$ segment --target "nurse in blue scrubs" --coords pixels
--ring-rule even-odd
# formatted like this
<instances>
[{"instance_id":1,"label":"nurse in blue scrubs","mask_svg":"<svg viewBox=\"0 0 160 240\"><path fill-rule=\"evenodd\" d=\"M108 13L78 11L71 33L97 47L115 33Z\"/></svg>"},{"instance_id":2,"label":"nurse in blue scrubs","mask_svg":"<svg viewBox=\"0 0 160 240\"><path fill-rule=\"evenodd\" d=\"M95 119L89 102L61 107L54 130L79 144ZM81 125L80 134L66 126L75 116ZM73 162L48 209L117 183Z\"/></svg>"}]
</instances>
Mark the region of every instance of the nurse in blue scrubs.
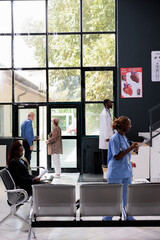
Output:
<instances>
[{"instance_id":1,"label":"nurse in blue scrubs","mask_svg":"<svg viewBox=\"0 0 160 240\"><path fill-rule=\"evenodd\" d=\"M133 150L137 151L138 145L138 143L134 142L130 143L125 135L131 128L131 121L128 117L124 116L120 116L119 118L114 120L112 127L117 131L110 139L109 143L108 156L108 166L107 179L108 183L118 183L123 184L123 205L124 209L126 207L127 195L127 188L128 184L131 184L132 178L132 166L130 161L131 157L131 153L129 153ZM102 220L112 220L112 217L106 216L104 216ZM127 220L134 220L133 216L132 218Z\"/></svg>"}]
</instances>

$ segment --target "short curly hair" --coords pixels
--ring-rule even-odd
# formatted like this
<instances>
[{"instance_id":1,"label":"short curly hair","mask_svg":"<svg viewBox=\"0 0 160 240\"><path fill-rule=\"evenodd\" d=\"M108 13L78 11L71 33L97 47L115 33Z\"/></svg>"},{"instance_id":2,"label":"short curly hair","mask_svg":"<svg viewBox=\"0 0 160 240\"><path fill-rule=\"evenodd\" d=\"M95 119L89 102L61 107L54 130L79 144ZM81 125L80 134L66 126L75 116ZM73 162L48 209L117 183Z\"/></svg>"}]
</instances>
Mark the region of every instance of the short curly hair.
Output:
<instances>
[{"instance_id":1,"label":"short curly hair","mask_svg":"<svg viewBox=\"0 0 160 240\"><path fill-rule=\"evenodd\" d=\"M125 126L127 122L128 123L130 121L132 121L126 116L121 116L117 119L115 119L112 125L113 129L118 130L119 130L124 127L122 126Z\"/></svg>"}]
</instances>

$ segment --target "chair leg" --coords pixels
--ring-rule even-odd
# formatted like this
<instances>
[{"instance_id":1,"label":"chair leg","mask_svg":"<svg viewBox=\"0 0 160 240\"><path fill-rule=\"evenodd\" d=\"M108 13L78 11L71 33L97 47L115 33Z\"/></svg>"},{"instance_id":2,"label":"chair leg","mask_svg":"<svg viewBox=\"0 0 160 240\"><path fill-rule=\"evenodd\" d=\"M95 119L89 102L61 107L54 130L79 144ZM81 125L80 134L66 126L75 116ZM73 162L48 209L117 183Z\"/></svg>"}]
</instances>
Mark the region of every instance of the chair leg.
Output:
<instances>
[{"instance_id":1,"label":"chair leg","mask_svg":"<svg viewBox=\"0 0 160 240\"><path fill-rule=\"evenodd\" d=\"M5 218L0 221L0 225L4 222L10 217L13 216L19 219L20 220L24 221L25 223L29 224L29 222L25 219L16 213L10 212Z\"/></svg>"},{"instance_id":2,"label":"chair leg","mask_svg":"<svg viewBox=\"0 0 160 240\"><path fill-rule=\"evenodd\" d=\"M124 207L122 207L122 211L123 219L126 220L127 216L126 212L126 208Z\"/></svg>"},{"instance_id":3,"label":"chair leg","mask_svg":"<svg viewBox=\"0 0 160 240\"><path fill-rule=\"evenodd\" d=\"M16 213L12 214L19 219L23 221L28 224L30 223L25 219Z\"/></svg>"},{"instance_id":4,"label":"chair leg","mask_svg":"<svg viewBox=\"0 0 160 240\"><path fill-rule=\"evenodd\" d=\"M28 239L26 240L30 240L31 238L31 234L33 234L33 238L37 238L36 237L35 233L31 226L29 226Z\"/></svg>"},{"instance_id":5,"label":"chair leg","mask_svg":"<svg viewBox=\"0 0 160 240\"><path fill-rule=\"evenodd\" d=\"M12 213L9 213L5 218L0 221L0 225L1 224L5 221L11 216L12 216Z\"/></svg>"},{"instance_id":6,"label":"chair leg","mask_svg":"<svg viewBox=\"0 0 160 240\"><path fill-rule=\"evenodd\" d=\"M37 238L36 237L34 230L32 229L33 238Z\"/></svg>"}]
</instances>

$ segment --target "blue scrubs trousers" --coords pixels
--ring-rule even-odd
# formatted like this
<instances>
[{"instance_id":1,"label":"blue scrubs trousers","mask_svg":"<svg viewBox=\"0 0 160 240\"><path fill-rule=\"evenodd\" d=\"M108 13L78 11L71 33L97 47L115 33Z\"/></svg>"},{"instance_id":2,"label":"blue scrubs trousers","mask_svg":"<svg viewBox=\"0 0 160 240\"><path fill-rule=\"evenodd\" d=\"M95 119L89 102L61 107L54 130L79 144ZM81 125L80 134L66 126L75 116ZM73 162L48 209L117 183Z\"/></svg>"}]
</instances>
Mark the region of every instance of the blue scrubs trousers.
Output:
<instances>
[{"instance_id":1,"label":"blue scrubs trousers","mask_svg":"<svg viewBox=\"0 0 160 240\"><path fill-rule=\"evenodd\" d=\"M108 183L117 184L123 184L123 207L125 207L127 203L127 188L128 184L131 184L132 180L132 175L131 177L125 178L118 178L120 179L116 178L118 179L113 178L109 178L107 179ZM103 220L112 220L112 217L110 216L105 216L104 215Z\"/></svg>"}]
</instances>

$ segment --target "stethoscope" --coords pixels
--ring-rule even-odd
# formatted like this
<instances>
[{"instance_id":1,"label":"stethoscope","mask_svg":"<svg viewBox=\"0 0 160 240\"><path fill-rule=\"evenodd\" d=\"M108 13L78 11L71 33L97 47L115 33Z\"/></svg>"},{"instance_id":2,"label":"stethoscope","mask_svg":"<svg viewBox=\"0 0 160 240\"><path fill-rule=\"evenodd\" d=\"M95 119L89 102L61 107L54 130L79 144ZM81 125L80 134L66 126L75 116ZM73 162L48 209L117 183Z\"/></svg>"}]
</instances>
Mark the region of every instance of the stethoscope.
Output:
<instances>
[{"instance_id":1,"label":"stethoscope","mask_svg":"<svg viewBox=\"0 0 160 240\"><path fill-rule=\"evenodd\" d=\"M120 151L124 151L121 146L121 139L122 137L123 141L128 149L129 145L130 147L130 142L127 138L125 135L125 137L120 134L118 130L117 133L118 131L118 136L120 144ZM128 159L128 165L130 163L129 154L129 153L126 154ZM121 136L121 137L120 138L120 136Z\"/></svg>"}]
</instances>

